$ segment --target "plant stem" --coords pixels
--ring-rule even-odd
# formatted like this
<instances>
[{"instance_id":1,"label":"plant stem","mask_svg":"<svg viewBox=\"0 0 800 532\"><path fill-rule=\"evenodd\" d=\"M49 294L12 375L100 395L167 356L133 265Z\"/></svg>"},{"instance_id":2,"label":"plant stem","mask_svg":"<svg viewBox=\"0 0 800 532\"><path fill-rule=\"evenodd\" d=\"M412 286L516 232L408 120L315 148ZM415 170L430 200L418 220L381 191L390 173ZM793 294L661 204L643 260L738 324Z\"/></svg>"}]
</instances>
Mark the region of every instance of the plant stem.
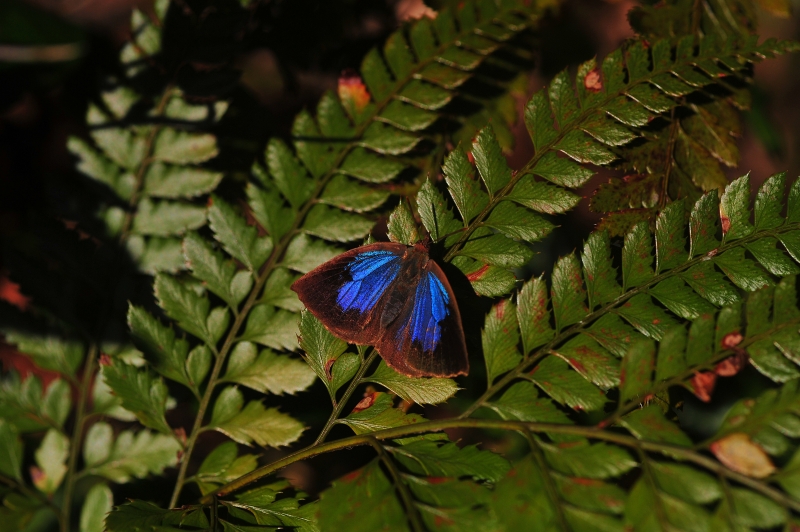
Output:
<instances>
[{"instance_id":1,"label":"plant stem","mask_svg":"<svg viewBox=\"0 0 800 532\"><path fill-rule=\"evenodd\" d=\"M439 432L448 429L462 428L521 431L527 430L533 433L552 433L579 436L596 440L611 442L624 447L657 453L670 458L689 462L748 487L793 510L800 512L800 500L790 497L766 483L728 469L723 465L693 449L670 444L641 440L619 433L601 430L596 427L577 426L573 425L469 418L440 420L396 427L362 435L357 435L318 445L312 445L254 471L235 480L199 500L203 504L211 504L214 496L223 497L296 462L312 458L319 455L356 446L370 445L370 439L383 440L394 439L420 433Z\"/></svg>"},{"instance_id":2,"label":"plant stem","mask_svg":"<svg viewBox=\"0 0 800 532\"><path fill-rule=\"evenodd\" d=\"M670 130L667 148L667 153L663 180L662 180L660 196L658 202L658 208L663 209L666 205L667 200L669 196L668 193L670 174L674 166L674 151L677 138L677 133L680 126L679 120L676 117L676 108L672 107L670 114Z\"/></svg>"},{"instance_id":3,"label":"plant stem","mask_svg":"<svg viewBox=\"0 0 800 532\"><path fill-rule=\"evenodd\" d=\"M81 382L78 391L78 397L72 439L71 437L67 472L64 484L64 493L60 519L60 528L62 532L70 532L70 526L72 499L75 483L77 479L77 462L81 447L85 418L85 412L91 385L91 381L94 374L98 348L96 344L92 343L89 348Z\"/></svg>"},{"instance_id":4,"label":"plant stem","mask_svg":"<svg viewBox=\"0 0 800 532\"><path fill-rule=\"evenodd\" d=\"M26 486L23 482L12 479L0 474L0 481L20 493L31 499L36 499L46 506L58 516L60 516L62 509L57 506L49 499L41 493Z\"/></svg>"},{"instance_id":5,"label":"plant stem","mask_svg":"<svg viewBox=\"0 0 800 532\"><path fill-rule=\"evenodd\" d=\"M658 493L658 489L646 455L641 448L636 448L638 456L639 454L643 477L653 494L655 500L654 511L660 524L665 525L663 529L668 529L669 520L668 520L664 506Z\"/></svg>"},{"instance_id":6,"label":"plant stem","mask_svg":"<svg viewBox=\"0 0 800 532\"><path fill-rule=\"evenodd\" d=\"M370 355L364 360L339 401L334 403L334 409L331 415L313 445L317 445L323 442L330 431L337 421L344 407L355 390L357 386L361 384L361 380L366 371L372 364L378 353L373 347Z\"/></svg>"},{"instance_id":7,"label":"plant stem","mask_svg":"<svg viewBox=\"0 0 800 532\"><path fill-rule=\"evenodd\" d=\"M545 490L552 505L554 507L559 528L564 531L571 530L566 520L556 485L550 473L550 469L547 465L536 437L526 428L523 432L528 442L533 457L540 471L545 486Z\"/></svg>"},{"instance_id":8,"label":"plant stem","mask_svg":"<svg viewBox=\"0 0 800 532\"><path fill-rule=\"evenodd\" d=\"M519 374L524 372L528 367L546 356L547 352L537 352L535 355L527 357L513 370L507 373L499 380L491 386L463 412L458 417L458 419L466 419L501 389L514 380L519 377Z\"/></svg>"},{"instance_id":9,"label":"plant stem","mask_svg":"<svg viewBox=\"0 0 800 532\"><path fill-rule=\"evenodd\" d=\"M401 474L390 457L386 452L383 446L374 438L369 438L369 443L376 451L379 457L392 477L396 488L406 510L406 516L413 532L424 532L425 528L422 523L420 516L411 494L402 478Z\"/></svg>"}]
</instances>

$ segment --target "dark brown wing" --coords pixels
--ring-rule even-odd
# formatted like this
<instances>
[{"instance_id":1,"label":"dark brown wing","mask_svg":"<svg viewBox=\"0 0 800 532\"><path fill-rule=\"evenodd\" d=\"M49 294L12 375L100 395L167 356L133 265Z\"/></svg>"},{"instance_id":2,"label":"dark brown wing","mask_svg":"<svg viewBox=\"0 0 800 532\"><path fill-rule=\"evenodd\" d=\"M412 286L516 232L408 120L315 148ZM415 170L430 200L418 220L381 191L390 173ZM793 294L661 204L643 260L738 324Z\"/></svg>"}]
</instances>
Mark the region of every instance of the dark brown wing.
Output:
<instances>
[{"instance_id":1,"label":"dark brown wing","mask_svg":"<svg viewBox=\"0 0 800 532\"><path fill-rule=\"evenodd\" d=\"M451 377L468 374L469 365L464 335L459 310L452 290L443 272L433 261L429 261L422 275L416 280L417 286L394 321L386 327L376 347L387 364L402 374L413 377ZM437 311L437 297L447 311L440 321L435 318L442 313L440 307ZM439 284L430 279L429 274L437 280Z\"/></svg>"},{"instance_id":2,"label":"dark brown wing","mask_svg":"<svg viewBox=\"0 0 800 532\"><path fill-rule=\"evenodd\" d=\"M333 334L350 343L367 344L375 344L382 333L380 322L381 310L385 301L385 292L391 283L354 283L352 268L354 262L366 264L370 257L369 253L380 252L396 258L399 263L407 249L405 245L392 243L376 243L357 248L342 254L319 266L296 281L291 287L311 313L319 319ZM374 275L387 274L379 266L375 268ZM380 294L373 288L384 287ZM372 300L376 301L369 308L365 308ZM348 307L346 303L343 307L343 302L357 305ZM343 296L342 289L348 290Z\"/></svg>"}]
</instances>

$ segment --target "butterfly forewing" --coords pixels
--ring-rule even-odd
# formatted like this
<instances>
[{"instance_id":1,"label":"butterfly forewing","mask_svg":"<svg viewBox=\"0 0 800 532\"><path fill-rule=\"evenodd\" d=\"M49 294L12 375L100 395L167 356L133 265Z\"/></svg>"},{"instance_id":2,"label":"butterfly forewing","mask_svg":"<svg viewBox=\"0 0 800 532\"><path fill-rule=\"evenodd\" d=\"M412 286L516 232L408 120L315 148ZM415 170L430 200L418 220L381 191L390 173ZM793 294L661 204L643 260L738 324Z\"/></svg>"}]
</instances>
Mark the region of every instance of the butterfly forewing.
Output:
<instances>
[{"instance_id":1,"label":"butterfly forewing","mask_svg":"<svg viewBox=\"0 0 800 532\"><path fill-rule=\"evenodd\" d=\"M364 246L347 252L321 265L296 281L292 288L306 307L333 333L348 342L363 344L375 344L382 333L380 322L380 311L384 304L383 298L389 287L396 279L406 247L400 244L381 243Z\"/></svg>"}]
</instances>

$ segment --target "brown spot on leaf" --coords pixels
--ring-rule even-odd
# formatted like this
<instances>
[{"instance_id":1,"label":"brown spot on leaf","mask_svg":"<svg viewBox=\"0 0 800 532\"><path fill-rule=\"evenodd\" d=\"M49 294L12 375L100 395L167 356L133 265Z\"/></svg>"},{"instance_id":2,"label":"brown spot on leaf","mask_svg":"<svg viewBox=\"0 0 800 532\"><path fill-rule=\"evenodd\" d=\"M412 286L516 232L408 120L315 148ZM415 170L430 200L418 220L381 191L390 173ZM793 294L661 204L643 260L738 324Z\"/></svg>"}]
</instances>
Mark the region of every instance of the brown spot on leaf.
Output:
<instances>
[{"instance_id":1,"label":"brown spot on leaf","mask_svg":"<svg viewBox=\"0 0 800 532\"><path fill-rule=\"evenodd\" d=\"M489 270L489 266L490 265L486 264L477 270L465 276L470 282L474 282L482 278L482 276Z\"/></svg>"},{"instance_id":2,"label":"brown spot on leaf","mask_svg":"<svg viewBox=\"0 0 800 532\"><path fill-rule=\"evenodd\" d=\"M721 342L721 346L726 349L730 349L741 343L743 337L738 331L734 331L725 335Z\"/></svg>"},{"instance_id":3,"label":"brown spot on leaf","mask_svg":"<svg viewBox=\"0 0 800 532\"><path fill-rule=\"evenodd\" d=\"M338 81L338 94L346 110L353 116L359 116L369 103L370 99L370 95L361 78L355 70L349 69L343 71Z\"/></svg>"},{"instance_id":4,"label":"brown spot on leaf","mask_svg":"<svg viewBox=\"0 0 800 532\"><path fill-rule=\"evenodd\" d=\"M448 481L450 479L447 477L437 476L439 477L428 477L427 481L431 484L440 484Z\"/></svg>"},{"instance_id":5,"label":"brown spot on leaf","mask_svg":"<svg viewBox=\"0 0 800 532\"><path fill-rule=\"evenodd\" d=\"M738 350L737 353L725 359L716 365L715 370L714 370L716 374L723 377L727 377L735 375L746 365L748 358L747 354L742 350Z\"/></svg>"},{"instance_id":6,"label":"brown spot on leaf","mask_svg":"<svg viewBox=\"0 0 800 532\"><path fill-rule=\"evenodd\" d=\"M703 402L709 402L714 389L717 376L715 373L706 371L695 373L690 382L693 393Z\"/></svg>"},{"instance_id":7,"label":"brown spot on leaf","mask_svg":"<svg viewBox=\"0 0 800 532\"><path fill-rule=\"evenodd\" d=\"M187 441L187 437L185 429L182 427L180 427L176 429L175 428L174 433L177 439L185 446Z\"/></svg>"},{"instance_id":8,"label":"brown spot on leaf","mask_svg":"<svg viewBox=\"0 0 800 532\"><path fill-rule=\"evenodd\" d=\"M360 469L348 473L341 477L341 481L344 482L351 482L355 480L360 477L362 473L362 469Z\"/></svg>"},{"instance_id":9,"label":"brown spot on leaf","mask_svg":"<svg viewBox=\"0 0 800 532\"><path fill-rule=\"evenodd\" d=\"M374 393L367 394L353 409L352 413L356 413L365 410L373 405L378 395L378 392L372 392Z\"/></svg>"},{"instance_id":10,"label":"brown spot on leaf","mask_svg":"<svg viewBox=\"0 0 800 532\"><path fill-rule=\"evenodd\" d=\"M599 92L603 89L602 81L600 73L598 69L595 69L586 74L584 78L584 87L589 91L595 93Z\"/></svg>"},{"instance_id":11,"label":"brown spot on leaf","mask_svg":"<svg viewBox=\"0 0 800 532\"><path fill-rule=\"evenodd\" d=\"M725 215L721 215L721 226L723 235L727 234L730 228L731 224L730 218L729 217Z\"/></svg>"},{"instance_id":12,"label":"brown spot on leaf","mask_svg":"<svg viewBox=\"0 0 800 532\"><path fill-rule=\"evenodd\" d=\"M112 360L110 356L104 353L102 353L99 358L99 365L107 367L112 365Z\"/></svg>"},{"instance_id":13,"label":"brown spot on leaf","mask_svg":"<svg viewBox=\"0 0 800 532\"><path fill-rule=\"evenodd\" d=\"M505 305L505 300L501 300L494 308L495 314L500 321L504 318L505 309L506 303Z\"/></svg>"},{"instance_id":14,"label":"brown spot on leaf","mask_svg":"<svg viewBox=\"0 0 800 532\"><path fill-rule=\"evenodd\" d=\"M652 320L652 324L654 325L658 325L660 323L660 319L656 318Z\"/></svg>"},{"instance_id":15,"label":"brown spot on leaf","mask_svg":"<svg viewBox=\"0 0 800 532\"><path fill-rule=\"evenodd\" d=\"M585 369L584 365L575 359L570 357L569 361L570 365L572 365L575 370L582 373L585 373Z\"/></svg>"},{"instance_id":16,"label":"brown spot on leaf","mask_svg":"<svg viewBox=\"0 0 800 532\"><path fill-rule=\"evenodd\" d=\"M46 475L41 469L36 466L30 466L30 473L33 483L36 487L43 485L46 480Z\"/></svg>"},{"instance_id":17,"label":"brown spot on leaf","mask_svg":"<svg viewBox=\"0 0 800 532\"><path fill-rule=\"evenodd\" d=\"M325 374L328 381L332 381L333 377L332 372L332 367L335 362L335 359L331 358L326 361L325 366Z\"/></svg>"},{"instance_id":18,"label":"brown spot on leaf","mask_svg":"<svg viewBox=\"0 0 800 532\"><path fill-rule=\"evenodd\" d=\"M434 519L435 527L439 528L443 526L450 526L454 524L453 520L441 515L436 515Z\"/></svg>"}]
</instances>

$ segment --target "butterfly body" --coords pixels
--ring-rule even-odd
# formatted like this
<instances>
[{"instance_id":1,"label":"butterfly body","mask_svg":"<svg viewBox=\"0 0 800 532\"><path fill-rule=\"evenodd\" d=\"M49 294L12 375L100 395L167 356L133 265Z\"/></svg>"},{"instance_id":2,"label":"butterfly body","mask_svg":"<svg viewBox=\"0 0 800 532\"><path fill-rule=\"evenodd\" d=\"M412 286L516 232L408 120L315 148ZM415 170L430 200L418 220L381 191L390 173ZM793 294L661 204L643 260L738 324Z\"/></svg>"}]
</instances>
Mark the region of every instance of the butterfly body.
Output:
<instances>
[{"instance_id":1,"label":"butterfly body","mask_svg":"<svg viewBox=\"0 0 800 532\"><path fill-rule=\"evenodd\" d=\"M306 307L334 334L347 342L374 345L389 366L406 375L447 377L468 374L468 363L464 336L457 304L447 279L437 264L429 258L427 246L421 244L411 247L394 243L377 243L360 247L342 254L316 268L295 282L292 287Z\"/></svg>"}]
</instances>

